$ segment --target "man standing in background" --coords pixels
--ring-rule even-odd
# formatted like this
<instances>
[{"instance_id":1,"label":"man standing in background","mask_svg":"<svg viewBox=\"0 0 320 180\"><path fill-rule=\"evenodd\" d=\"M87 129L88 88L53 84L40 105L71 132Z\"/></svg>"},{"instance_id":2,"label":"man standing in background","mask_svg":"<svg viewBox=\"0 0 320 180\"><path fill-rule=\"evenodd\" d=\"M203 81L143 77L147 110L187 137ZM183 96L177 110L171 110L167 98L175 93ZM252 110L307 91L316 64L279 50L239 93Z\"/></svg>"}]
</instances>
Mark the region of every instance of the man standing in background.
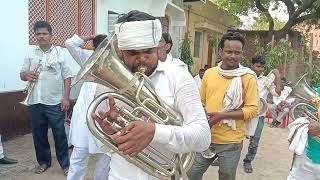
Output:
<instances>
[{"instance_id":1,"label":"man standing in background","mask_svg":"<svg viewBox=\"0 0 320 180\"><path fill-rule=\"evenodd\" d=\"M108 179L109 167L110 158L108 154L102 152L98 146L96 140L88 129L86 121L86 116L87 110L91 102L93 101L96 90L97 84L92 82L85 82L82 86L76 103L74 107L70 128L70 142L74 147L70 159L70 164L69 173L66 180L80 180L84 179L87 171L89 156L91 154L96 154L96 164L92 180L104 180ZM68 39L65 43L66 47L71 55L78 64L82 67L89 58L92 55L93 51L87 50L82 49L80 46L86 42L92 40L93 46L95 50L103 40L108 37L105 35L99 35L79 36L75 34L72 38Z\"/></svg>"},{"instance_id":2,"label":"man standing in background","mask_svg":"<svg viewBox=\"0 0 320 180\"><path fill-rule=\"evenodd\" d=\"M275 69L274 68L270 74L264 77L263 73L265 68L266 61L263 55L255 55L252 59L251 65L251 69L256 73L258 80L257 78L258 88L259 98L265 100L265 103L266 102L268 94L270 93L274 96L279 96L280 93L283 88L280 78L280 74L279 70ZM251 163L254 159L257 152L258 147L261 136L262 131L264 126L264 122L266 113L264 112L263 114L259 114L259 116L255 117L258 123L255 130L252 134L248 133L250 137L250 143L248 148L248 152L246 155L245 159L243 160L244 164L244 171L247 173L252 173L253 169Z\"/></svg>"},{"instance_id":3,"label":"man standing in background","mask_svg":"<svg viewBox=\"0 0 320 180\"><path fill-rule=\"evenodd\" d=\"M201 85L201 81L205 72L205 69L201 68L199 71L198 75L195 76L194 79L196 83L199 88L200 91Z\"/></svg>"},{"instance_id":4,"label":"man standing in background","mask_svg":"<svg viewBox=\"0 0 320 180\"><path fill-rule=\"evenodd\" d=\"M239 162L245 134L246 122L255 117L258 111L258 97L256 75L251 69L241 66L240 62L242 58L243 49L245 42L244 38L238 33L229 32L223 35L219 44L219 52L222 60L217 67L211 68L206 71L202 80L200 93L202 102L209 117L209 124L211 127L212 140L210 150L218 155L219 167L219 180L236 180L236 170ZM187 174L190 180L201 180L203 175L214 160L213 158L209 159L204 158L201 153L197 153L193 164Z\"/></svg>"},{"instance_id":5,"label":"man standing in background","mask_svg":"<svg viewBox=\"0 0 320 180\"><path fill-rule=\"evenodd\" d=\"M67 175L69 166L68 149L68 144L64 126L65 112L69 109L70 103L69 97L70 95L70 88L72 73L65 60L64 57L62 48L56 46L51 43L52 37L52 28L48 22L44 21L37 21L33 28L38 45L29 52L25 59L20 75L21 80L26 81L29 83L35 83L33 88L30 92L30 97L28 101L28 110L31 116L31 122L32 132L37 159L39 166L35 169L35 173L39 174L45 172L51 165L51 152L48 140L48 126L50 125L53 134L57 159L66 176Z\"/></svg>"},{"instance_id":6,"label":"man standing in background","mask_svg":"<svg viewBox=\"0 0 320 180\"><path fill-rule=\"evenodd\" d=\"M1 133L0 136L0 164L14 164L18 162L18 161L13 159L7 158L4 154L3 146L1 140Z\"/></svg>"}]
</instances>

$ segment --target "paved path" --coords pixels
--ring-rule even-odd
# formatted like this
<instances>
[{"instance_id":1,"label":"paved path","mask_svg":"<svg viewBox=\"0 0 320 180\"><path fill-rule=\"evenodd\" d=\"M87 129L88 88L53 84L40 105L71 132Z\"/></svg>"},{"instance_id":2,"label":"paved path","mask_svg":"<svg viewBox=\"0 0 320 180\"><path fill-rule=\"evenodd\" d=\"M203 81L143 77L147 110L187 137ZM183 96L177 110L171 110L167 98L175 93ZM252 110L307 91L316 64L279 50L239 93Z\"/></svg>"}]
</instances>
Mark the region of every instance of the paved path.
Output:
<instances>
[{"instance_id":1,"label":"paved path","mask_svg":"<svg viewBox=\"0 0 320 180\"><path fill-rule=\"evenodd\" d=\"M242 163L243 156L247 151L247 141L246 139L242 153L242 157L239 163L237 174L237 180L285 180L289 170L292 157L291 153L288 152L288 143L286 139L287 135L287 129L270 129L266 123L263 133L260 146L255 160L253 164L254 168L254 172L251 174L244 173ZM52 152L53 159L52 164L53 166L44 173L39 175L33 173L36 163L31 133L29 134L7 141L9 142L4 142L5 150L8 157L19 159L19 163L14 165L0 165L0 180L61 180L65 179L64 175L57 162L55 154L53 149ZM218 168L211 166L205 175L205 180L217 180L218 178L217 174ZM86 179L91 179L94 166L94 156L90 158L88 174ZM50 141L51 147L54 149L52 137L50 130Z\"/></svg>"}]
</instances>

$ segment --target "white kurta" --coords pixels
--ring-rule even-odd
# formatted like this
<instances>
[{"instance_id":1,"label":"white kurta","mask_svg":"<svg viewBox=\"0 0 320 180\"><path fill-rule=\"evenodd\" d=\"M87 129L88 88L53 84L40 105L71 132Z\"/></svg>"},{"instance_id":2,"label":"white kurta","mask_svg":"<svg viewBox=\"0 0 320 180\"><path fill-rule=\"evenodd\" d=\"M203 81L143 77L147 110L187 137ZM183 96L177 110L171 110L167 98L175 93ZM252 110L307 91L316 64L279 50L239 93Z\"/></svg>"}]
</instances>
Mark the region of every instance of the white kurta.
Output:
<instances>
[{"instance_id":1,"label":"white kurta","mask_svg":"<svg viewBox=\"0 0 320 180\"><path fill-rule=\"evenodd\" d=\"M201 79L199 75L200 74L196 75L194 78L194 82L195 81L200 91L201 85Z\"/></svg>"},{"instance_id":2,"label":"white kurta","mask_svg":"<svg viewBox=\"0 0 320 180\"><path fill-rule=\"evenodd\" d=\"M1 160L4 156L4 153L1 139L1 133L0 136L0 158Z\"/></svg>"},{"instance_id":3,"label":"white kurta","mask_svg":"<svg viewBox=\"0 0 320 180\"><path fill-rule=\"evenodd\" d=\"M73 110L70 127L69 138L70 143L76 147L80 147L89 148L89 153L102 153L98 147L96 143L95 139L89 130L87 126L86 119L86 113L88 108L90 104L93 100L95 95L97 84L91 82L87 82L82 85L76 104L74 105ZM75 34L72 38L66 40L65 44L69 52L77 63L81 66L83 65L93 52L81 49L80 46L85 42L80 37Z\"/></svg>"},{"instance_id":4,"label":"white kurta","mask_svg":"<svg viewBox=\"0 0 320 180\"><path fill-rule=\"evenodd\" d=\"M73 109L73 112L71 120L69 136L70 140L70 143L76 147L88 147L89 151L89 153L102 153L102 152L98 147L96 143L95 139L89 130L87 126L86 117L86 113L89 106L92 101L93 101L95 94L97 83L87 82L82 85L82 86L76 103Z\"/></svg>"},{"instance_id":5,"label":"white kurta","mask_svg":"<svg viewBox=\"0 0 320 180\"><path fill-rule=\"evenodd\" d=\"M165 154L182 153L195 151L196 152L201 152L207 149L211 142L211 135L205 113L200 100L199 91L191 75L184 66L181 66L174 63L167 63L159 61L158 65L154 73L149 77L154 84L156 93L171 107L179 114L180 120L183 124L183 126L160 125L156 123L154 137L151 143L151 145L158 148L158 150ZM130 163L116 153L112 153L111 158L109 177L109 180L119 179L124 180L143 180L156 179L156 178L146 173L141 169Z\"/></svg>"}]
</instances>

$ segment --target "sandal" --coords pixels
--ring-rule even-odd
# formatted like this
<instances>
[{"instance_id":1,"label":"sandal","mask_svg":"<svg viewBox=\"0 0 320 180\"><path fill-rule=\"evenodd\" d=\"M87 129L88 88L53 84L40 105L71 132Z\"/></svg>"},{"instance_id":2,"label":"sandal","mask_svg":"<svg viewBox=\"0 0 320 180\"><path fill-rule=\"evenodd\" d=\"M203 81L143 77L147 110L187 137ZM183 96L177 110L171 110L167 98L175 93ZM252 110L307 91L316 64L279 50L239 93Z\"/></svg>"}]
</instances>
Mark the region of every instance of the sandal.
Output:
<instances>
[{"instance_id":1,"label":"sandal","mask_svg":"<svg viewBox=\"0 0 320 180\"><path fill-rule=\"evenodd\" d=\"M244 171L247 173L252 173L253 171L252 165L248 163L244 164Z\"/></svg>"},{"instance_id":2,"label":"sandal","mask_svg":"<svg viewBox=\"0 0 320 180\"><path fill-rule=\"evenodd\" d=\"M49 167L47 164L43 164L39 166L35 169L35 173L37 174L41 174L46 171Z\"/></svg>"}]
</instances>

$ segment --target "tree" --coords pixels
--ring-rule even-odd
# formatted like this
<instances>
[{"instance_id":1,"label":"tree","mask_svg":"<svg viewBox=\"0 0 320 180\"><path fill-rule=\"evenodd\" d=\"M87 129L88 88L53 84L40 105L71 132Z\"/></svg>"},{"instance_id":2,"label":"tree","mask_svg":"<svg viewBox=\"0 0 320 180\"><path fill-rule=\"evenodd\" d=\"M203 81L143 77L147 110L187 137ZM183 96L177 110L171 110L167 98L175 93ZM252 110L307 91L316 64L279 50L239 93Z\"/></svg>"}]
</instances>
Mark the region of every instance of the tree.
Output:
<instances>
[{"instance_id":1,"label":"tree","mask_svg":"<svg viewBox=\"0 0 320 180\"><path fill-rule=\"evenodd\" d=\"M181 51L180 58L188 67L188 68L190 72L190 68L193 64L193 60L191 52L191 48L190 47L191 41L189 37L189 33L187 33L189 32L185 33L184 38L182 44L180 48Z\"/></svg>"},{"instance_id":2,"label":"tree","mask_svg":"<svg viewBox=\"0 0 320 180\"><path fill-rule=\"evenodd\" d=\"M268 30L269 26L267 18L264 16L260 16L258 17L254 17L255 21L251 27L252 27L252 30ZM276 18L274 19L275 25L274 29L277 30L279 30L284 27L284 26L286 22L280 20Z\"/></svg>"},{"instance_id":3,"label":"tree","mask_svg":"<svg viewBox=\"0 0 320 180\"><path fill-rule=\"evenodd\" d=\"M311 23L315 23L319 21L320 17L320 0L215 0L216 4L224 9L231 14L242 15L247 15L250 13L259 13L261 16L266 18L269 26L268 28L269 32L277 37L275 38L280 37L284 35L294 26L303 22ZM271 15L269 11L269 7L273 7L274 10L279 10L282 2L286 8L286 12L289 16L288 20L282 28L278 30L275 29L275 21Z\"/></svg>"}]
</instances>

